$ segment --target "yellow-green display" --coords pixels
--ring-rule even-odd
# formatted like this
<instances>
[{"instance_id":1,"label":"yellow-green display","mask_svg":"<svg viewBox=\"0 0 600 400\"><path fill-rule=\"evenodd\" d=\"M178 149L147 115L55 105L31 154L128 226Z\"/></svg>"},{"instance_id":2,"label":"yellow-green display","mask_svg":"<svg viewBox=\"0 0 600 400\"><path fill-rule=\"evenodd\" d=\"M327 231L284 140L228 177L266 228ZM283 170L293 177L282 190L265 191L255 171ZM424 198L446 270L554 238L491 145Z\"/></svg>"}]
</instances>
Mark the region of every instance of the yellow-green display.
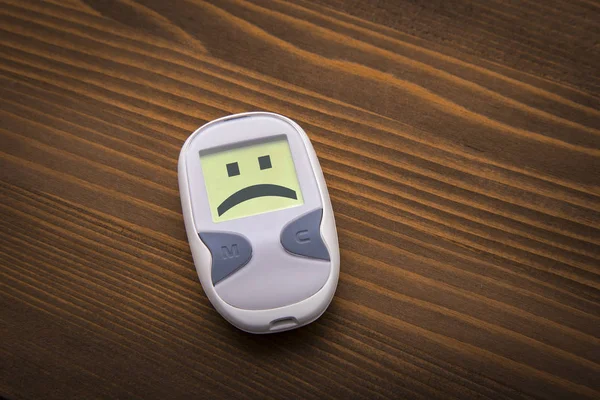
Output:
<instances>
[{"instance_id":1,"label":"yellow-green display","mask_svg":"<svg viewBox=\"0 0 600 400\"><path fill-rule=\"evenodd\" d=\"M285 137L260 143L207 154L199 154L212 217L214 222L220 222L296 206L303 204L303 199L289 145Z\"/></svg>"}]
</instances>

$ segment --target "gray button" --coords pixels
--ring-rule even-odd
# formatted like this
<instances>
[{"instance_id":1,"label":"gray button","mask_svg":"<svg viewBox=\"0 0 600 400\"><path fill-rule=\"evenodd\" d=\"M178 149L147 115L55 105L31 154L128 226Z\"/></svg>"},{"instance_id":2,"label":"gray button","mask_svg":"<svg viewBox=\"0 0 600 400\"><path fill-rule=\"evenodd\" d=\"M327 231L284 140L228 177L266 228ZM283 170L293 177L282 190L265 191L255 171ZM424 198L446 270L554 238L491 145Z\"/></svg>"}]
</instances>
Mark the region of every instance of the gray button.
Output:
<instances>
[{"instance_id":1,"label":"gray button","mask_svg":"<svg viewBox=\"0 0 600 400\"><path fill-rule=\"evenodd\" d=\"M252 256L252 247L246 238L240 235L231 233L213 232L200 232L199 235L201 239L209 249L212 255L212 283L214 285L248 263Z\"/></svg>"},{"instance_id":2,"label":"gray button","mask_svg":"<svg viewBox=\"0 0 600 400\"><path fill-rule=\"evenodd\" d=\"M320 235L320 226L322 215L322 209L318 209L310 212L287 224L282 231L280 239L283 247L289 252L298 255L330 261L330 259L328 251Z\"/></svg>"}]
</instances>

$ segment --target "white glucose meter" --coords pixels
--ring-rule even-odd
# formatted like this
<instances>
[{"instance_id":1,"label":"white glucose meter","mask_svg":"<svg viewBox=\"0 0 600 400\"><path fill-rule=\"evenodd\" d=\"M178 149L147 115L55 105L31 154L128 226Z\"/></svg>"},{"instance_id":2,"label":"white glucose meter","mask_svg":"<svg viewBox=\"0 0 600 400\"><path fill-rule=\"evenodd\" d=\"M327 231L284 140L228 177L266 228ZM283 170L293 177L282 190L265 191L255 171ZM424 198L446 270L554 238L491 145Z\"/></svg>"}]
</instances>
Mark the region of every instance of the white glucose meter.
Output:
<instances>
[{"instance_id":1,"label":"white glucose meter","mask_svg":"<svg viewBox=\"0 0 600 400\"><path fill-rule=\"evenodd\" d=\"M339 274L339 247L333 212L320 164L308 137L301 127L292 120L277 114L262 112L252 112L233 115L215 120L197 129L186 141L181 150L178 165L179 187L186 230L198 276L206 295L219 313L234 326L251 333L267 333L292 329L313 322L325 311L335 292Z\"/></svg>"}]
</instances>

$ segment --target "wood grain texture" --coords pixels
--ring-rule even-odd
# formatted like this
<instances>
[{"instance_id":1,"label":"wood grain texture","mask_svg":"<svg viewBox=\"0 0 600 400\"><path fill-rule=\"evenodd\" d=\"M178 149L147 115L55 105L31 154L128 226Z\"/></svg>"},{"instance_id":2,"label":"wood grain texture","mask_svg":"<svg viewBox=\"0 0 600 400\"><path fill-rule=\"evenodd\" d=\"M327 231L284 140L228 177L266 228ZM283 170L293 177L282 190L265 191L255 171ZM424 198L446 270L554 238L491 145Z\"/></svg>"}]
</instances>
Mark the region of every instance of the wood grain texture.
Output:
<instances>
[{"instance_id":1,"label":"wood grain texture","mask_svg":"<svg viewBox=\"0 0 600 400\"><path fill-rule=\"evenodd\" d=\"M600 398L600 5L597 1L376 1L156 0L0 0L0 271L1 277L0 395L9 399L298 398L337 399L417 398L544 399ZM307 327L278 335L252 336L232 328L212 309L198 282L185 235L177 187L176 164L180 146L195 128L216 117L252 110L267 110L290 116L306 129L321 161L334 206L341 249L341 277L335 299L324 317Z\"/></svg>"}]
</instances>

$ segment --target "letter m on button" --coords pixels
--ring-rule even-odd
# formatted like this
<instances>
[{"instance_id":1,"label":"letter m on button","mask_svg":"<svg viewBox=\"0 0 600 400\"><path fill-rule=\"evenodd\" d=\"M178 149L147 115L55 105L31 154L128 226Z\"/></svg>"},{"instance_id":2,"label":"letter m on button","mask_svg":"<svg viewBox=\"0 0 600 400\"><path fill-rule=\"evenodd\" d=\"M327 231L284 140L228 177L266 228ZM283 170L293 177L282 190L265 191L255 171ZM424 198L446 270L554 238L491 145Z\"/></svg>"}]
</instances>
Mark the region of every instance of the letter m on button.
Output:
<instances>
[{"instance_id":1,"label":"letter m on button","mask_svg":"<svg viewBox=\"0 0 600 400\"><path fill-rule=\"evenodd\" d=\"M239 257L239 253L238 249L237 244L232 244L230 247L226 246L221 246L223 259L229 259Z\"/></svg>"}]
</instances>

